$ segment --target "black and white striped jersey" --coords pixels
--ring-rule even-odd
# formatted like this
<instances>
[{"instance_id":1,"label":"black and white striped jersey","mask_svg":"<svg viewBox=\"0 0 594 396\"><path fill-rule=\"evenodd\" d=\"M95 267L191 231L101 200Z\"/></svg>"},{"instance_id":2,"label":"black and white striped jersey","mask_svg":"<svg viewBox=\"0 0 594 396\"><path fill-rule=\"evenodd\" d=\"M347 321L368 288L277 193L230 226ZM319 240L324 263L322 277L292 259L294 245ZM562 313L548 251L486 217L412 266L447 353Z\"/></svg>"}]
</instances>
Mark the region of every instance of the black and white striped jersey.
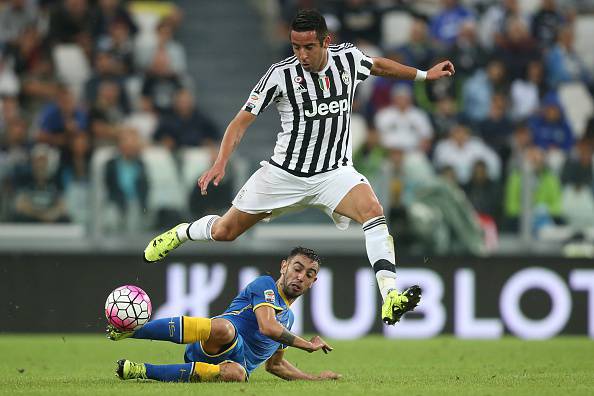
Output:
<instances>
[{"instance_id":1,"label":"black and white striped jersey","mask_svg":"<svg viewBox=\"0 0 594 396\"><path fill-rule=\"evenodd\" d=\"M298 176L306 177L341 167L352 165L352 137L350 133L350 117L355 89L359 83L365 80L370 74L373 60L349 43L330 45L328 49L328 62L324 69L317 73L305 71L294 55L271 66L252 91L243 110L258 116L271 102L275 102L281 118L282 130L278 135L275 148L270 163Z\"/></svg>"}]
</instances>

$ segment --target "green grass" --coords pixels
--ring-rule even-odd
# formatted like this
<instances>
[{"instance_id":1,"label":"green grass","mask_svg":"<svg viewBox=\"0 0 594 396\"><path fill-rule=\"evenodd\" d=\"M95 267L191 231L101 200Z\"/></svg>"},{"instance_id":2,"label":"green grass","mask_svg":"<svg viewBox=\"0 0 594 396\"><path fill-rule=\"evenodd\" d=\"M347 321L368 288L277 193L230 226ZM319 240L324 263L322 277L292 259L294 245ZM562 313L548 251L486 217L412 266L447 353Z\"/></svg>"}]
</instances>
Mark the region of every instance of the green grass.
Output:
<instances>
[{"instance_id":1,"label":"green grass","mask_svg":"<svg viewBox=\"0 0 594 396\"><path fill-rule=\"evenodd\" d=\"M446 337L420 341L389 340L378 337L370 337L355 341L336 341L332 343L336 350L327 356L321 353L310 354L297 350L288 351L286 357L304 371L317 372L328 369L341 373L344 377L340 381L326 382L286 382L270 375L260 368L253 373L249 383L233 384L194 383L185 384L127 381L120 381L113 375L114 363L120 357L156 363L178 363L182 361L183 346L159 342L128 340L115 343L96 335L0 335L0 395L179 395L217 395L230 394L262 396L267 395L298 395L303 396L380 394L385 395L510 395L594 395L594 342L586 338L562 338L546 341L523 341L511 338L495 341L467 341Z\"/></svg>"}]
</instances>

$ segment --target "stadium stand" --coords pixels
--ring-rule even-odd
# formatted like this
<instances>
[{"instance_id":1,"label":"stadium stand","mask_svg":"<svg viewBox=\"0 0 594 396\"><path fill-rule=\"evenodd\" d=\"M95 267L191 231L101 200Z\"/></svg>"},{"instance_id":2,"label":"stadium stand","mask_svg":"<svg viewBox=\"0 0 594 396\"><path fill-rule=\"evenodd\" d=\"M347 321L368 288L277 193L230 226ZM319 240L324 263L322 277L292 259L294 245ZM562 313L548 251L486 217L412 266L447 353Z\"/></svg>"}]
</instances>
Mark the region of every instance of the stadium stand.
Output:
<instances>
[{"instance_id":1,"label":"stadium stand","mask_svg":"<svg viewBox=\"0 0 594 396\"><path fill-rule=\"evenodd\" d=\"M223 2L183 0L172 2L160 1L116 1L120 18L109 22L99 17L105 12L94 2L82 2L79 10L60 2L26 2L32 23L0 32L2 44L0 83L0 221L8 224L17 191L25 184L32 146L41 140L59 148L61 153L55 187L66 195L71 222L96 236L115 226L106 224L110 203L105 181L106 166L117 156L116 138L134 129L139 135L147 180L147 205L138 209L139 217L134 233L146 233L198 209L194 180L212 161L213 147L164 147L154 134L163 119L160 104L172 105L176 89L187 88L196 94L197 105L222 130L269 64L285 56L288 17L303 4L316 6L327 15L333 35L339 41L347 38L372 55L381 55L425 69L439 59L452 58L459 66L459 73L454 79L433 84L416 84L411 92L414 108L431 122L434 132L421 149L402 153L403 141L386 148L373 140L377 137L376 113L397 106L391 95L395 83L372 76L362 87L352 122L353 150L376 189L395 229L406 227L402 213L423 214L415 198L413 180L401 176L398 162L407 156L431 165L437 180L448 182L448 197L467 195L483 225L483 241L491 253L537 245L540 238L564 243L578 233L587 239L594 233L579 212L588 212L593 205L594 183L591 173L577 183L568 181L566 168L593 153L586 125L594 114L594 58L591 40L594 30L594 16L588 2L496 1L402 2L371 0L360 2L324 1L290 1L234 2L233 8ZM521 199L519 226L508 234L503 201L487 202L486 191L503 191L527 161L526 154L537 144L543 152L545 168L560 179L559 211L544 214ZM279 125L273 110L268 110L245 137L229 170L229 189L220 200L228 203L250 172L270 154ZM322 226L327 220L320 214L289 216L278 223L282 229L255 230L254 235L296 239L327 233L307 230L307 225ZM487 157L476 155L464 163L443 161L463 146L448 147L448 132L457 125L464 125L473 144L483 147ZM121 88L122 102L117 106L97 106L95 99L103 82L114 82ZM50 108L64 84L74 93L76 112ZM83 160L71 161L72 133L84 134L91 148ZM113 139L99 139L94 119L109 124ZM157 63L164 67L143 97L143 84ZM17 120L23 120L26 126L25 140L14 137ZM283 43L267 36L276 24ZM380 28L363 23L365 15L381 22ZM487 165L488 183L480 178L480 165ZM66 175L76 174L76 188L69 187ZM456 230L442 222L452 237L456 238ZM11 10L2 5L0 13L10 15ZM37 126L55 128L51 135ZM394 199L401 190L407 200ZM89 176L84 177L85 162L90 168ZM522 233L522 244L517 244L517 232ZM560 129L564 131L564 141L558 140ZM473 244L468 253L481 251ZM290 230L290 224L304 225Z\"/></svg>"}]
</instances>

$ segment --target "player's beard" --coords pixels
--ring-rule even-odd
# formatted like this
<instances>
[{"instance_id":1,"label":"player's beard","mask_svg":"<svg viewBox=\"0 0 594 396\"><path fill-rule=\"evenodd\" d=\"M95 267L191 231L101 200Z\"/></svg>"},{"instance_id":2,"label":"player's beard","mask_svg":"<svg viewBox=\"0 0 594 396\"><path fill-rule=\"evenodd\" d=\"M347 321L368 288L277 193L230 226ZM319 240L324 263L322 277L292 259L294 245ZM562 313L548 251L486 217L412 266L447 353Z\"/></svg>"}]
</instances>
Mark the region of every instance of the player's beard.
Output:
<instances>
[{"instance_id":1,"label":"player's beard","mask_svg":"<svg viewBox=\"0 0 594 396\"><path fill-rule=\"evenodd\" d=\"M283 293L286 297L291 299L295 299L303 294L304 292L303 286L299 286L301 290L298 292L293 292L289 282L285 279L282 286Z\"/></svg>"}]
</instances>

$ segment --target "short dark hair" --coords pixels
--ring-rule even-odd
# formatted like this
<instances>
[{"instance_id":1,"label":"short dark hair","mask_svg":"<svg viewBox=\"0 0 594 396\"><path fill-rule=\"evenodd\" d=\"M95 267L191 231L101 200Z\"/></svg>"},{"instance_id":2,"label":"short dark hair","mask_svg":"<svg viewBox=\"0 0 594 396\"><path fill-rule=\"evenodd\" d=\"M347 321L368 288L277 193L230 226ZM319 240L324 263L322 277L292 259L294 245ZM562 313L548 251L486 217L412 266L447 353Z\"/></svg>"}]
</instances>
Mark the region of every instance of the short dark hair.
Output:
<instances>
[{"instance_id":1,"label":"short dark hair","mask_svg":"<svg viewBox=\"0 0 594 396\"><path fill-rule=\"evenodd\" d=\"M313 9L305 9L299 11L291 23L291 30L298 32L315 31L320 44L322 44L324 40L329 34L329 33L325 19L321 13Z\"/></svg>"},{"instance_id":2,"label":"short dark hair","mask_svg":"<svg viewBox=\"0 0 594 396\"><path fill-rule=\"evenodd\" d=\"M297 246L292 249L286 259L288 261L293 257L297 255L302 255L308 258L313 261L318 263L318 267L319 265L320 267L322 262L321 259L314 250L307 248L299 246Z\"/></svg>"}]
</instances>

